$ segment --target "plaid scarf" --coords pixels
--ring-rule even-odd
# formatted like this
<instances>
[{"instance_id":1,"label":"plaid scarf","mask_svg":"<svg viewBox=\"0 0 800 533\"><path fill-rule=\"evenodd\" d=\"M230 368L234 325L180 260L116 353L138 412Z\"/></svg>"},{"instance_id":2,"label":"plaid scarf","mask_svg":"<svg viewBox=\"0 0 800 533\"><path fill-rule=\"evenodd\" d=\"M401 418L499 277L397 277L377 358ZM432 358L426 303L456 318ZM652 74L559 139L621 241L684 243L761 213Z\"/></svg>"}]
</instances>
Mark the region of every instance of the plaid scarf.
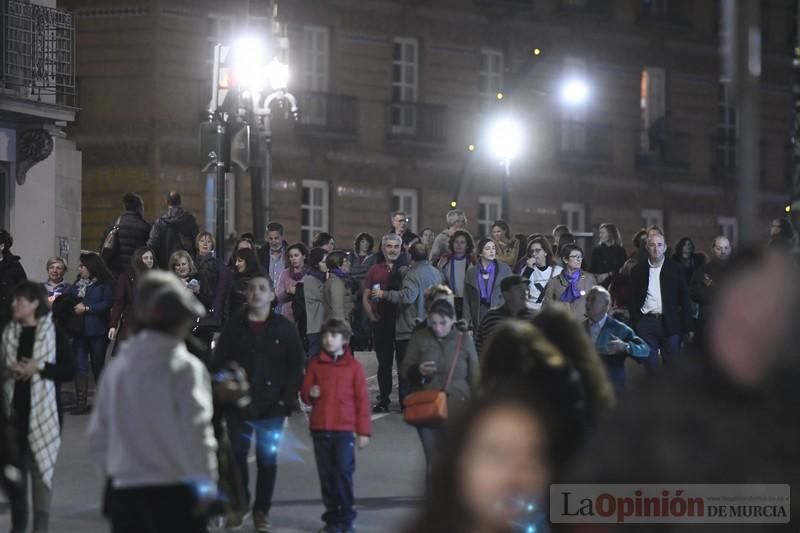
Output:
<instances>
[{"instance_id":1,"label":"plaid scarf","mask_svg":"<svg viewBox=\"0 0 800 533\"><path fill-rule=\"evenodd\" d=\"M28 437L29 445L38 469L46 485L51 488L56 461L61 441L56 399L56 390L54 381L44 379L37 373L31 377L31 402L29 432ZM39 367L46 363L55 364L56 352L56 335L51 313L38 319L33 350L33 357ZM2 336L2 346L5 365L8 370L17 363L17 353L22 327L18 322L12 321L4 330ZM4 387L7 410L12 405L15 382L13 372L8 372Z\"/></svg>"},{"instance_id":2,"label":"plaid scarf","mask_svg":"<svg viewBox=\"0 0 800 533\"><path fill-rule=\"evenodd\" d=\"M78 297L82 299L85 298L87 289L96 283L96 278L88 278L90 279L83 278L79 278L75 285L77 288L77 293Z\"/></svg>"}]
</instances>

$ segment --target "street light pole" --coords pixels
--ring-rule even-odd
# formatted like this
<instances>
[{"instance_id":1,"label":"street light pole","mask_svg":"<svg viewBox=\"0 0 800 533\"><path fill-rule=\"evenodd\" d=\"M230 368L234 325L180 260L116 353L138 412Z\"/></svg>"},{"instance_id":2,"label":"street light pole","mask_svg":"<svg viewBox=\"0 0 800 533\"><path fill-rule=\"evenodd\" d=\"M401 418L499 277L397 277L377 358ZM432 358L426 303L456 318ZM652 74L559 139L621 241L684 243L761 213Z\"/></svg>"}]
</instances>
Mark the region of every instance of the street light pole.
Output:
<instances>
[{"instance_id":1,"label":"street light pole","mask_svg":"<svg viewBox=\"0 0 800 533\"><path fill-rule=\"evenodd\" d=\"M511 225L510 195L511 189L511 163L509 159L505 159L501 162L503 167L502 190L502 213L501 218L506 221L507 224Z\"/></svg>"},{"instance_id":2,"label":"street light pole","mask_svg":"<svg viewBox=\"0 0 800 533\"><path fill-rule=\"evenodd\" d=\"M227 147L230 142L227 135L227 124L220 118L217 124L216 137L217 142L216 173L216 179L215 188L216 196L215 217L216 239L216 250L218 259L224 259L225 249L225 221L224 217L225 213L225 179L228 164Z\"/></svg>"}]
</instances>

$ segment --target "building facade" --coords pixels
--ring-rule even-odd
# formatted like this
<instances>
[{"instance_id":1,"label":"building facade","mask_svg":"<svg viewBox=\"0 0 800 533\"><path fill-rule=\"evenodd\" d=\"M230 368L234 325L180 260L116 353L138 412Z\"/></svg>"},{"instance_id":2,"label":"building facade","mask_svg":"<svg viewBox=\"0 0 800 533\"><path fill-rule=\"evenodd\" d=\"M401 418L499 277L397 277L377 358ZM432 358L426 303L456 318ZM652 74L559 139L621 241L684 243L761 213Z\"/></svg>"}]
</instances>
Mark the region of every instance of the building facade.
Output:
<instances>
[{"instance_id":1,"label":"building facade","mask_svg":"<svg viewBox=\"0 0 800 533\"><path fill-rule=\"evenodd\" d=\"M740 129L733 98L719 55L720 25L719 1L703 0L277 0L278 21L289 38L290 90L297 95L301 110L298 122L274 112L269 219L284 222L290 240L310 240L319 230L333 233L344 248L360 230L380 236L389 226L389 212L404 208L415 231L441 228L452 201L467 212L472 232L483 236L501 212L503 168L488 148L487 130L498 115L514 116L523 126L524 142L510 169L510 218L513 232L548 232L555 224L566 223L576 232L592 231L602 222L617 222L626 240L644 224L664 224L670 243L690 234L702 246L719 232L737 240L736 187ZM155 217L169 188L182 190L188 206L212 229L214 176L201 173L197 155L197 127L210 98L210 45L241 35L272 31L274 2L261 1L67 0L78 16L78 54L82 115L70 132L84 153L84 245L95 245L120 208L119 197L130 189L145 195L147 216ZM761 151L759 213L764 220L781 215L788 199L792 51L796 40L796 8L791 0L762 1ZM230 234L252 231L248 176L238 174L227 182L226 226ZM568 103L560 96L564 83L579 80L589 88L585 101Z\"/></svg>"},{"instance_id":2,"label":"building facade","mask_svg":"<svg viewBox=\"0 0 800 533\"><path fill-rule=\"evenodd\" d=\"M15 241L12 252L20 256L29 277L46 279L45 265L48 258L55 255L64 255L75 273L81 246L80 210L81 190L81 154L64 133L64 128L76 118L75 94L74 21L71 13L56 9L56 1L6 0L2 5L2 51L0 65L0 224L11 233Z\"/></svg>"}]
</instances>

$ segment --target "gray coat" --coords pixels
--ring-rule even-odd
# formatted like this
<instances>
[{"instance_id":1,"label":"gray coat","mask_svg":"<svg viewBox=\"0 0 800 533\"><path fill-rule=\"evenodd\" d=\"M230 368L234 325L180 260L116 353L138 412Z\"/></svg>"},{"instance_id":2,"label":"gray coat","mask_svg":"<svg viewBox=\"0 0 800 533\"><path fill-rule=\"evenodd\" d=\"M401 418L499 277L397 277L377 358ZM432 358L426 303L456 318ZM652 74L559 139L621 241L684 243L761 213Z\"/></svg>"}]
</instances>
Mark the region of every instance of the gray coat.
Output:
<instances>
[{"instance_id":1,"label":"gray coat","mask_svg":"<svg viewBox=\"0 0 800 533\"><path fill-rule=\"evenodd\" d=\"M510 267L505 263L495 260L496 268L496 272L492 290L490 306L481 309L480 292L477 282L477 272L478 266L474 265L467 269L465 276L464 291L465 304L463 310L463 318L474 332L478 332L483 317L489 309L503 305L505 303L500 286L501 281L512 274Z\"/></svg>"},{"instance_id":2,"label":"gray coat","mask_svg":"<svg viewBox=\"0 0 800 533\"><path fill-rule=\"evenodd\" d=\"M319 334L325 317L324 292L324 284L313 276L307 275L303 277L305 306L306 308L306 334Z\"/></svg>"},{"instance_id":3,"label":"gray coat","mask_svg":"<svg viewBox=\"0 0 800 533\"><path fill-rule=\"evenodd\" d=\"M442 273L427 261L420 261L414 263L408 270L404 276L402 289L395 291L385 291L385 298L388 302L398 305L395 335L396 340L405 340L409 339L417 322L427 319L424 304L424 291L434 285L443 283Z\"/></svg>"}]
</instances>

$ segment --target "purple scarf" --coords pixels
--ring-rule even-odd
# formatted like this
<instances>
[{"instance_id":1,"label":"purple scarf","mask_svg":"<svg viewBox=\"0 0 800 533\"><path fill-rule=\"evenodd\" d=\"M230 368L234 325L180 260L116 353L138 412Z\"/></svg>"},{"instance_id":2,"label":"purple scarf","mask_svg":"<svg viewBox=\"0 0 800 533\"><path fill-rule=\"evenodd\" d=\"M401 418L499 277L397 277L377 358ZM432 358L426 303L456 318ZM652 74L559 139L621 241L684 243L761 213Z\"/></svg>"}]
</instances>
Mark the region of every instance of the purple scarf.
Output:
<instances>
[{"instance_id":1,"label":"purple scarf","mask_svg":"<svg viewBox=\"0 0 800 533\"><path fill-rule=\"evenodd\" d=\"M299 273L295 273L291 268L287 269L289 275L292 280L296 282L300 282L303 278L309 271L308 267L304 266L304 267Z\"/></svg>"},{"instance_id":2,"label":"purple scarf","mask_svg":"<svg viewBox=\"0 0 800 533\"><path fill-rule=\"evenodd\" d=\"M581 298L581 292L578 288L578 281L580 280L581 270L578 270L573 273L571 277L567 277L567 272L565 268L563 275L564 279L568 281L569 285L560 296L559 301L571 303Z\"/></svg>"},{"instance_id":3,"label":"purple scarf","mask_svg":"<svg viewBox=\"0 0 800 533\"><path fill-rule=\"evenodd\" d=\"M482 263L478 260L477 265L477 270L476 274L477 278L477 283L479 288L481 301L491 306L491 299L493 287L495 279L496 266L495 261L490 262L488 267L484 270ZM484 280L483 276L488 274L488 279Z\"/></svg>"}]
</instances>

